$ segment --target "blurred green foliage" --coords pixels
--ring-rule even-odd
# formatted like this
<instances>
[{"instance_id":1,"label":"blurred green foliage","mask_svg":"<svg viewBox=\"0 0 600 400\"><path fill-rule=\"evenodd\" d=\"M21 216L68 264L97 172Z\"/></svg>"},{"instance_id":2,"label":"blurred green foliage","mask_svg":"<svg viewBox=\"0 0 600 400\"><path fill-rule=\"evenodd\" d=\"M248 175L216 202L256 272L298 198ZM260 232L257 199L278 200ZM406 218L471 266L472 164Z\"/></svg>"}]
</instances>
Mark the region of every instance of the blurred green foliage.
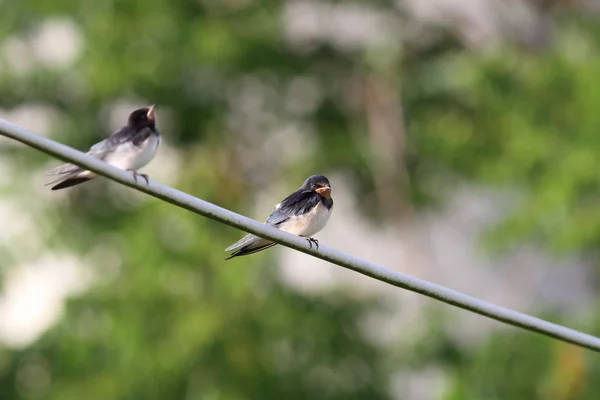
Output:
<instances>
[{"instance_id":1,"label":"blurred green foliage","mask_svg":"<svg viewBox=\"0 0 600 400\"><path fill-rule=\"evenodd\" d=\"M166 141L177 150L183 166L175 187L244 214L261 184L285 178L290 191L312 172L339 171L354 179L360 192L374 193L361 211L375 218L396 218L398 202L421 207L444 201L449 187L439 188L440 176L520 189L522 196L514 214L499 225L488 241L495 249L532 239L552 251L594 251L599 244L598 177L600 82L598 78L600 34L597 20L583 21L576 15L564 15L549 48L537 53L512 45L481 53L467 50L447 32L420 48L407 44L365 50L344 50L324 41L299 49L288 43L282 30L282 2L222 1L55 1L7 0L0 4L0 41L29 39L47 18L71 19L82 36L84 50L69 69L42 64L32 69L16 67L5 57L0 60L0 106L7 110L30 102L50 104L60 116L52 131L55 138L81 150L107 135L108 105L123 98L141 98L158 104L159 122ZM48 249L75 252L88 262L97 281L88 291L70 300L62 320L33 344L21 350L0 349L0 399L271 399L392 399L391 382L396 372L438 365L451 376L446 399L594 399L600 387L600 362L587 352L525 332L497 331L483 344L467 349L448 334L442 325L453 323L432 312L431 325L412 346L379 346L367 339L361 327L362 317L382 306L339 290L316 296L301 295L279 282L271 251L224 266L222 249L241 233L154 200L125 201L109 183L99 182L94 186L71 191L68 199L31 212ZM257 136L240 138L229 117L247 82L263 88L254 92L261 112L271 110L279 122L292 121L307 128L301 142L309 148L297 161L284 163L277 152L255 158L261 169L246 166L242 150L255 151L270 133L259 123ZM374 136L369 96L403 106L404 138ZM45 154L4 146L0 151L25 176L48 161ZM298 77L308 79L320 91L315 101L286 108L284 91ZM31 180L15 178L2 194L17 196L25 207L41 202L31 196ZM0 265L3 271L14 264L8 244L2 247ZM585 328L600 333L600 320L587 321ZM394 14L390 4L382 3L381 10Z\"/></svg>"}]
</instances>

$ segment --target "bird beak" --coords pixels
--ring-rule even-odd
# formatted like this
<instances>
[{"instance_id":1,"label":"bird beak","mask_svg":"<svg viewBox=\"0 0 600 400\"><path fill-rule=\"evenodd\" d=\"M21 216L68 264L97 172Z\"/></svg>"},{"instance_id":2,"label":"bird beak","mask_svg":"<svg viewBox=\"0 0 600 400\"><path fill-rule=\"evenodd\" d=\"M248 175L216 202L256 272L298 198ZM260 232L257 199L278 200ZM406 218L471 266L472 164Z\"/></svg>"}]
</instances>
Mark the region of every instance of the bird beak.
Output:
<instances>
[{"instance_id":1,"label":"bird beak","mask_svg":"<svg viewBox=\"0 0 600 400\"><path fill-rule=\"evenodd\" d=\"M149 108L147 115L147 118L150 120L155 120L155 115L154 111L155 105L151 105Z\"/></svg>"},{"instance_id":2,"label":"bird beak","mask_svg":"<svg viewBox=\"0 0 600 400\"><path fill-rule=\"evenodd\" d=\"M331 194L331 190L330 186L324 186L326 187L321 187L315 190L316 193L326 198L329 198Z\"/></svg>"}]
</instances>

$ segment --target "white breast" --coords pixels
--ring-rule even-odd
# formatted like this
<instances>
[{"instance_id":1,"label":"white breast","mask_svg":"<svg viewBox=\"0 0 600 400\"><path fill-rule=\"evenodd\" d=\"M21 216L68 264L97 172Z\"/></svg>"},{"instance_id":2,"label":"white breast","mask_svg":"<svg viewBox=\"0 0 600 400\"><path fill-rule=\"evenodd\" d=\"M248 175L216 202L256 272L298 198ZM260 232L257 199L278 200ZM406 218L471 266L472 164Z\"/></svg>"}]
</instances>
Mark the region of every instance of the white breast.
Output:
<instances>
[{"instance_id":1,"label":"white breast","mask_svg":"<svg viewBox=\"0 0 600 400\"><path fill-rule=\"evenodd\" d=\"M310 212L301 216L296 216L291 218L279 227L280 229L293 234L305 237L310 237L323 229L328 221L331 214L331 210L326 208L322 202L319 202Z\"/></svg>"},{"instance_id":2,"label":"white breast","mask_svg":"<svg viewBox=\"0 0 600 400\"><path fill-rule=\"evenodd\" d=\"M122 145L113 153L106 158L106 162L119 168L126 170L133 170L135 171L147 165L154 157L160 142L160 137L156 135L151 135L139 146L133 146L131 143Z\"/></svg>"},{"instance_id":3,"label":"white breast","mask_svg":"<svg viewBox=\"0 0 600 400\"><path fill-rule=\"evenodd\" d=\"M141 150L138 156L135 160L134 165L132 169L136 170L145 166L155 157L158 147L160 143L160 136L156 135L152 135L147 139L142 144Z\"/></svg>"}]
</instances>

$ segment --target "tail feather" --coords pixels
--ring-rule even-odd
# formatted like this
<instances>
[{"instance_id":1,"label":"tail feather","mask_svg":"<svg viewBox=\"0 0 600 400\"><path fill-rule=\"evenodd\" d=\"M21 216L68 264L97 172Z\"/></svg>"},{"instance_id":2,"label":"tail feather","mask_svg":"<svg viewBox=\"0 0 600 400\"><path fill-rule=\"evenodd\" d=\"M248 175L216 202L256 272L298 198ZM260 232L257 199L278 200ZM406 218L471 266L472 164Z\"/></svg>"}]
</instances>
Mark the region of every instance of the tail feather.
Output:
<instances>
[{"instance_id":1,"label":"tail feather","mask_svg":"<svg viewBox=\"0 0 600 400\"><path fill-rule=\"evenodd\" d=\"M249 234L237 242L226 248L225 251L230 251L235 250L230 256L225 259L226 260L239 256L249 255L269 248L277 244L270 241L256 236L251 234Z\"/></svg>"},{"instance_id":2,"label":"tail feather","mask_svg":"<svg viewBox=\"0 0 600 400\"><path fill-rule=\"evenodd\" d=\"M74 173L83 171L84 170L77 166L76 165L67 163L52 169L46 171L46 175L61 175Z\"/></svg>"},{"instance_id":3,"label":"tail feather","mask_svg":"<svg viewBox=\"0 0 600 400\"><path fill-rule=\"evenodd\" d=\"M77 177L77 176L79 173L80 172L75 172L65 176L61 176L45 184L44 186L47 186L55 184L59 182L61 182Z\"/></svg>"},{"instance_id":4,"label":"tail feather","mask_svg":"<svg viewBox=\"0 0 600 400\"><path fill-rule=\"evenodd\" d=\"M265 250L276 245L278 243L271 242L260 247L250 248L243 248L236 251L226 258L224 259L227 260L231 259L235 257L248 255Z\"/></svg>"},{"instance_id":5,"label":"tail feather","mask_svg":"<svg viewBox=\"0 0 600 400\"><path fill-rule=\"evenodd\" d=\"M63 166L50 171L61 171L54 174L61 174L58 178L50 182L45 184L45 186L54 185L50 190L57 190L66 188L80 184L89 180L93 179L96 175L90 171L86 171L78 167L77 166L75 170L66 168L70 164L66 164ZM72 171L70 172L62 172L64 171ZM61 170L60 168L65 168Z\"/></svg>"},{"instance_id":6,"label":"tail feather","mask_svg":"<svg viewBox=\"0 0 600 400\"><path fill-rule=\"evenodd\" d=\"M81 178L69 178L62 181L50 189L54 191L74 186L85 182L91 179L92 178L85 178L87 177Z\"/></svg>"},{"instance_id":7,"label":"tail feather","mask_svg":"<svg viewBox=\"0 0 600 400\"><path fill-rule=\"evenodd\" d=\"M248 246L257 242L262 239L252 234L248 234L238 241L226 248L225 251L230 251L240 249L240 248Z\"/></svg>"}]
</instances>

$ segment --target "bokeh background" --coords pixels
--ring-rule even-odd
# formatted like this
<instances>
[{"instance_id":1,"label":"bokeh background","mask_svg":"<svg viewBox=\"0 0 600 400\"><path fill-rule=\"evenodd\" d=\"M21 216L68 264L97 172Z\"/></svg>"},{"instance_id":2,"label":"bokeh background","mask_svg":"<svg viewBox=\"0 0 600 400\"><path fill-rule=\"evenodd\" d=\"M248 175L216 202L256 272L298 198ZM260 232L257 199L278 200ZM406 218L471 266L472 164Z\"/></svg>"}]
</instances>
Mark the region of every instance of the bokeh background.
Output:
<instances>
[{"instance_id":1,"label":"bokeh background","mask_svg":"<svg viewBox=\"0 0 600 400\"><path fill-rule=\"evenodd\" d=\"M155 180L262 221L273 206L315 172L331 179L336 208L328 226L318 237L323 244L486 300L600 336L600 254L600 1L523 0L269 1L243 0L0 0L0 117L83 151L123 124L130 110L155 103L163 142L155 161L143 170ZM61 162L6 139L0 141L0 399L143 399L397 399L402 400L597 399L600 388L600 360L596 354L538 335L531 334L387 285L282 247L225 263L223 249L244 234L103 179L61 192L50 192L43 171Z\"/></svg>"}]
</instances>

